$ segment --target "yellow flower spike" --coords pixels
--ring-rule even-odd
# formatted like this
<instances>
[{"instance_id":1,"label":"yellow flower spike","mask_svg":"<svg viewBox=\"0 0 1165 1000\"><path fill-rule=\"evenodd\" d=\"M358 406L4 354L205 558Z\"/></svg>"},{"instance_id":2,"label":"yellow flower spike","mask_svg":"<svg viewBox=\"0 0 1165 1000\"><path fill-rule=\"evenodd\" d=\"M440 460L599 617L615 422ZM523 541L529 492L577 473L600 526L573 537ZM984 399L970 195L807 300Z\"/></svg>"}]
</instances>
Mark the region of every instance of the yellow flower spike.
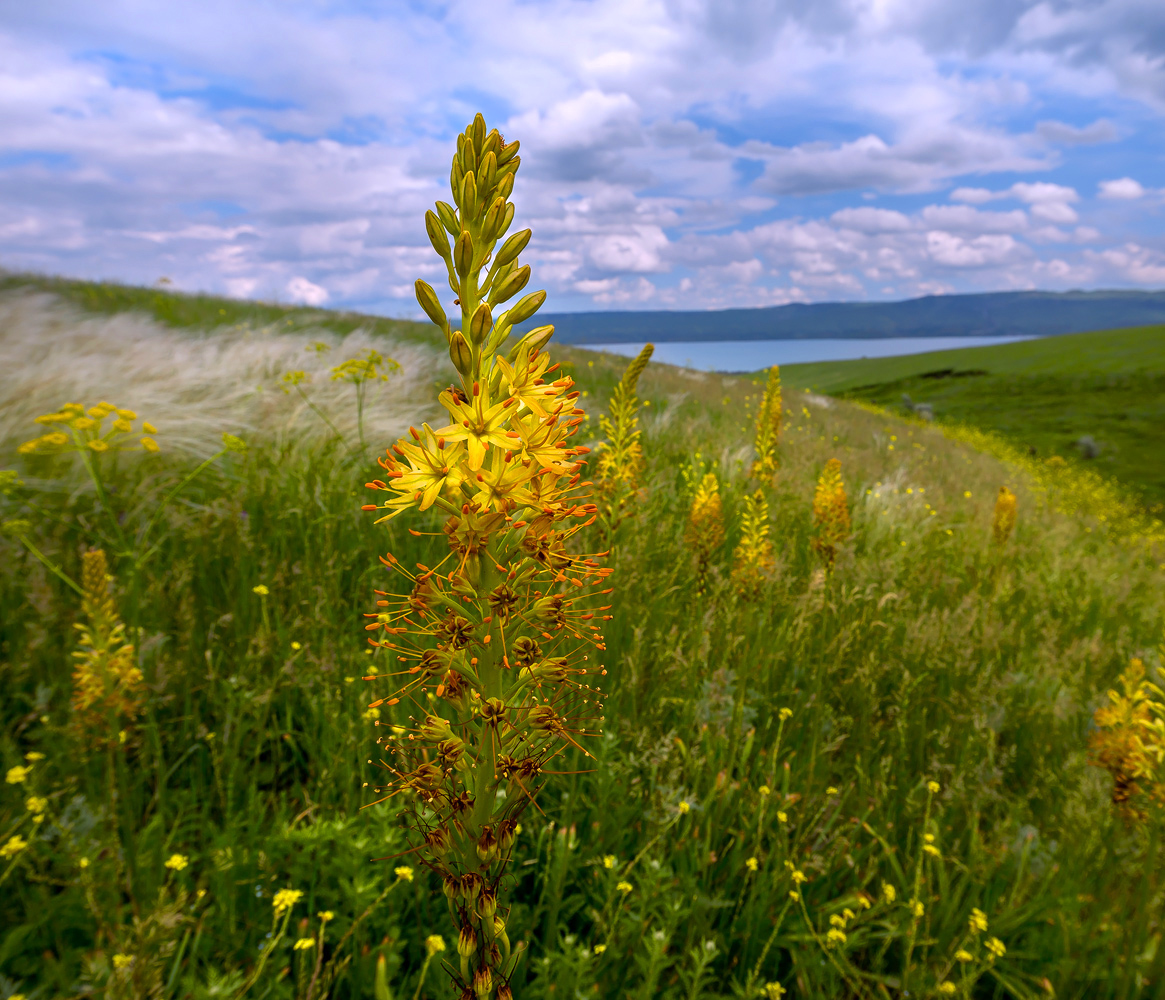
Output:
<instances>
[{"instance_id":1,"label":"yellow flower spike","mask_svg":"<svg viewBox=\"0 0 1165 1000\"><path fill-rule=\"evenodd\" d=\"M788 822L788 817L786 811L778 811L776 815L779 823L784 824Z\"/></svg>"},{"instance_id":2,"label":"yellow flower spike","mask_svg":"<svg viewBox=\"0 0 1165 1000\"><path fill-rule=\"evenodd\" d=\"M596 475L606 528L612 529L631 512L633 501L637 498L643 458L637 414L639 406L636 390L639 379L655 349L649 342L632 361L611 396L608 413L600 416L600 427L606 438L599 453Z\"/></svg>"},{"instance_id":3,"label":"yellow flower spike","mask_svg":"<svg viewBox=\"0 0 1165 1000\"><path fill-rule=\"evenodd\" d=\"M698 593L703 593L706 588L711 560L724 541L725 533L723 522L723 512L717 476L710 472L703 476L694 496L686 530L686 541L695 558L696 566L696 587Z\"/></svg>"},{"instance_id":4,"label":"yellow flower spike","mask_svg":"<svg viewBox=\"0 0 1165 1000\"><path fill-rule=\"evenodd\" d=\"M1005 486L1001 486L998 493L993 515L992 530L995 543L1000 546L1006 543L1014 527L1017 516L1017 497Z\"/></svg>"},{"instance_id":5,"label":"yellow flower spike","mask_svg":"<svg viewBox=\"0 0 1165 1000\"><path fill-rule=\"evenodd\" d=\"M594 955L598 956L603 954L608 947L604 944L596 944L592 950Z\"/></svg>"},{"instance_id":6,"label":"yellow flower spike","mask_svg":"<svg viewBox=\"0 0 1165 1000\"><path fill-rule=\"evenodd\" d=\"M798 885L806 883L808 880L804 873L798 869L794 869L791 876L794 883Z\"/></svg>"},{"instance_id":7,"label":"yellow flower spike","mask_svg":"<svg viewBox=\"0 0 1165 1000\"><path fill-rule=\"evenodd\" d=\"M832 946L841 945L845 943L847 939L846 933L836 927L829 930L826 936L826 942L827 946Z\"/></svg>"},{"instance_id":8,"label":"yellow flower spike","mask_svg":"<svg viewBox=\"0 0 1165 1000\"><path fill-rule=\"evenodd\" d=\"M940 786L938 782L932 780L927 782L927 790L932 794L938 794L940 790Z\"/></svg>"},{"instance_id":9,"label":"yellow flower spike","mask_svg":"<svg viewBox=\"0 0 1165 1000\"><path fill-rule=\"evenodd\" d=\"M446 943L441 935L434 934L427 937L425 942L427 957L431 957L446 950Z\"/></svg>"},{"instance_id":10,"label":"yellow flower spike","mask_svg":"<svg viewBox=\"0 0 1165 1000\"><path fill-rule=\"evenodd\" d=\"M773 365L769 372L768 383L762 396L756 419L756 430L754 448L756 457L749 474L760 483L771 486L775 480L778 468L778 458L777 454L783 411L779 366Z\"/></svg>"},{"instance_id":11,"label":"yellow flower spike","mask_svg":"<svg viewBox=\"0 0 1165 1000\"><path fill-rule=\"evenodd\" d=\"M324 924L334 919L335 915L333 911L328 910L326 911L321 911L317 913L317 916Z\"/></svg>"},{"instance_id":12,"label":"yellow flower spike","mask_svg":"<svg viewBox=\"0 0 1165 1000\"><path fill-rule=\"evenodd\" d=\"M769 507L762 490L758 489L753 495L745 496L741 520L741 540L734 554L733 578L739 595L745 599L756 598L774 566L772 541L769 537Z\"/></svg>"},{"instance_id":13,"label":"yellow flower spike","mask_svg":"<svg viewBox=\"0 0 1165 1000\"><path fill-rule=\"evenodd\" d=\"M834 458L829 460L818 478L813 504L813 521L815 532L812 542L813 547L824 563L827 571L831 570L835 562L838 549L848 538L852 529L847 497L841 474L841 461Z\"/></svg>"},{"instance_id":14,"label":"yellow flower spike","mask_svg":"<svg viewBox=\"0 0 1165 1000\"><path fill-rule=\"evenodd\" d=\"M677 807L678 813L681 815L687 815L691 810L691 805L685 800L681 800Z\"/></svg>"},{"instance_id":15,"label":"yellow flower spike","mask_svg":"<svg viewBox=\"0 0 1165 1000\"><path fill-rule=\"evenodd\" d=\"M280 917L299 901L304 895L303 891L291 889L282 889L277 892L273 898L272 905L276 917Z\"/></svg>"}]
</instances>

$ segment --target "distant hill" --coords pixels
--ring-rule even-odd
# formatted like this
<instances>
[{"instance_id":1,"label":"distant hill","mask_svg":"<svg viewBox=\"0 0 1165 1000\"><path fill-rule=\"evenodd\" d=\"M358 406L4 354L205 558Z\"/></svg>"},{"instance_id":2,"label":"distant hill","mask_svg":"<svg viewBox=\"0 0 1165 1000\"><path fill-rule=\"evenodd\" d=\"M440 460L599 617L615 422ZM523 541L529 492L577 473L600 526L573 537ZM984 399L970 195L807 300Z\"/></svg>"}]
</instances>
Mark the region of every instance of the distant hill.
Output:
<instances>
[{"instance_id":1,"label":"distant hill","mask_svg":"<svg viewBox=\"0 0 1165 1000\"><path fill-rule=\"evenodd\" d=\"M969 336L992 337L1010 335L1044 336L1165 323L1165 292L1116 291L1012 292L932 296L897 302L793 304L775 307L705 311L622 311L540 315L529 326L553 322L559 342L581 344L747 340Z\"/></svg>"}]
</instances>

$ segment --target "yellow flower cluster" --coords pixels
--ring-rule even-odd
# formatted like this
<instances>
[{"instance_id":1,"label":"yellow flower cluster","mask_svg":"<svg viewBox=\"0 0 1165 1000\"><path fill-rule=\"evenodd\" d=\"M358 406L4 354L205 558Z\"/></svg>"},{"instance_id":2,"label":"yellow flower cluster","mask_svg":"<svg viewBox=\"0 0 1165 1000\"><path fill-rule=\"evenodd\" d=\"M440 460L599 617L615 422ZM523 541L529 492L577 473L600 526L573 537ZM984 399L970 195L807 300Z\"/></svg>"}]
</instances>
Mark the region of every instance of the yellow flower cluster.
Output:
<instances>
[{"instance_id":1,"label":"yellow flower cluster","mask_svg":"<svg viewBox=\"0 0 1165 1000\"><path fill-rule=\"evenodd\" d=\"M71 654L75 658L72 724L86 740L107 746L118 745L117 734L140 713L145 692L143 677L136 664L134 647L125 640L125 625L119 621L111 590L113 578L109 575L104 550L91 550L82 556L83 614L88 621L73 625L80 633L79 649Z\"/></svg>"},{"instance_id":2,"label":"yellow flower cluster","mask_svg":"<svg viewBox=\"0 0 1165 1000\"><path fill-rule=\"evenodd\" d=\"M851 529L851 522L846 491L841 475L841 461L835 458L829 460L818 478L813 503L813 521L815 533L811 543L829 570L833 568L838 547L848 539Z\"/></svg>"},{"instance_id":3,"label":"yellow flower cluster","mask_svg":"<svg viewBox=\"0 0 1165 1000\"><path fill-rule=\"evenodd\" d=\"M741 540L735 552L735 564L733 570L733 578L740 596L747 599L756 597L773 568L773 546L769 536L769 507L763 491L759 489L753 494L745 497L741 523L742 529Z\"/></svg>"},{"instance_id":4,"label":"yellow flower cluster","mask_svg":"<svg viewBox=\"0 0 1165 1000\"><path fill-rule=\"evenodd\" d=\"M1108 770L1114 781L1112 800L1126 820L1145 819L1146 813L1141 804L1145 799L1158 806L1165 804L1165 786L1160 771L1161 760L1165 760L1165 692L1146 677L1143 660L1135 657L1119 678L1120 690L1108 691L1109 704L1098 709L1093 717L1096 727L1089 742L1093 763Z\"/></svg>"},{"instance_id":5,"label":"yellow flower cluster","mask_svg":"<svg viewBox=\"0 0 1165 1000\"><path fill-rule=\"evenodd\" d=\"M1017 497L1005 486L1000 486L995 505L992 523L992 530L995 543L1001 546L1006 543L1014 527L1017 516Z\"/></svg>"},{"instance_id":6,"label":"yellow flower cluster","mask_svg":"<svg viewBox=\"0 0 1165 1000\"><path fill-rule=\"evenodd\" d=\"M134 424L138 417L136 412L103 401L87 409L81 403L65 403L58 412L37 416L36 422L56 429L39 437L26 442L18 447L19 454L59 454L69 451L82 451L99 454L111 451L143 450L149 452L159 452L159 447L152 435L157 433L157 428L144 420L139 431L135 431ZM114 418L107 428L103 422L110 417Z\"/></svg>"},{"instance_id":7,"label":"yellow flower cluster","mask_svg":"<svg viewBox=\"0 0 1165 1000\"><path fill-rule=\"evenodd\" d=\"M388 381L389 374L400 371L400 364L391 358L386 358L374 349L368 349L366 357L350 359L331 369L331 381L345 381L358 385L370 381ZM290 374L302 375L302 372ZM283 378L287 382L287 375Z\"/></svg>"},{"instance_id":8,"label":"yellow flower cluster","mask_svg":"<svg viewBox=\"0 0 1165 1000\"><path fill-rule=\"evenodd\" d=\"M712 557L724 542L725 534L723 519L723 509L716 475L710 472L705 474L696 490L686 529L686 541L696 560L697 591L703 593L707 585L707 577Z\"/></svg>"},{"instance_id":9,"label":"yellow flower cluster","mask_svg":"<svg viewBox=\"0 0 1165 1000\"><path fill-rule=\"evenodd\" d=\"M638 381L655 349L649 342L631 363L613 392L609 406L609 413L600 416L600 428L607 438L599 454L596 475L603 516L608 530L613 529L626 513L627 507L637 494L643 462L642 448L640 442L641 432L638 427L638 400L636 393Z\"/></svg>"},{"instance_id":10,"label":"yellow flower cluster","mask_svg":"<svg viewBox=\"0 0 1165 1000\"><path fill-rule=\"evenodd\" d=\"M776 477L778 466L777 450L783 413L783 406L779 366L774 365L770 370L766 389L762 397L756 420L756 431L754 448L756 455L751 471L752 477L765 485L772 485Z\"/></svg>"}]
</instances>

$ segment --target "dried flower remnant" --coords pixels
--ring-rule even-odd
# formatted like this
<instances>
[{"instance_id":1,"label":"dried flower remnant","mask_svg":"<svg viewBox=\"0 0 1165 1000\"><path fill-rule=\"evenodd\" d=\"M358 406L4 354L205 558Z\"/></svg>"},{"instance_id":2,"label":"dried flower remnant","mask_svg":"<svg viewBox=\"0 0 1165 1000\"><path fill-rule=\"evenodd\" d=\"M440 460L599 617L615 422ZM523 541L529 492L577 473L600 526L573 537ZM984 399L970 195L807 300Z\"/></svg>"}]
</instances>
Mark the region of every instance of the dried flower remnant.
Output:
<instances>
[{"instance_id":1,"label":"dried flower remnant","mask_svg":"<svg viewBox=\"0 0 1165 1000\"><path fill-rule=\"evenodd\" d=\"M851 529L851 522L846 493L841 474L841 461L835 458L829 460L818 478L813 503L813 522L815 534L812 540L813 547L824 563L827 570L832 569L836 559L837 548L848 539Z\"/></svg>"},{"instance_id":2,"label":"dried flower remnant","mask_svg":"<svg viewBox=\"0 0 1165 1000\"><path fill-rule=\"evenodd\" d=\"M741 598L750 599L755 598L773 569L773 546L769 534L769 507L762 490L758 489L755 493L744 498L741 541L736 550L733 578Z\"/></svg>"},{"instance_id":3,"label":"dried flower remnant","mask_svg":"<svg viewBox=\"0 0 1165 1000\"><path fill-rule=\"evenodd\" d=\"M995 543L1001 546L1007 542L1015 525L1017 514L1017 497L1005 486L1001 486L998 493L993 514L992 530Z\"/></svg>"},{"instance_id":4,"label":"dried flower remnant","mask_svg":"<svg viewBox=\"0 0 1165 1000\"><path fill-rule=\"evenodd\" d=\"M713 472L706 473L696 490L686 529L686 542L695 559L697 593L706 591L711 559L723 544L725 536L722 505L717 477Z\"/></svg>"},{"instance_id":5,"label":"dried flower remnant","mask_svg":"<svg viewBox=\"0 0 1165 1000\"><path fill-rule=\"evenodd\" d=\"M82 556L82 613L88 621L73 625L80 633L79 650L71 653L76 662L73 675L72 725L83 741L105 746L116 746L121 742L117 737L140 713L145 692L142 673L136 665L134 647L125 640L125 625L119 621L111 590L113 579L108 572L104 550L91 550Z\"/></svg>"},{"instance_id":6,"label":"dried flower remnant","mask_svg":"<svg viewBox=\"0 0 1165 1000\"><path fill-rule=\"evenodd\" d=\"M1145 799L1158 806L1165 804L1165 783L1161 781L1160 764L1165 756L1165 692L1146 677L1143 660L1135 657L1119 678L1120 690L1108 691L1109 704L1098 709L1093 717L1096 729L1088 741L1093 763L1108 770L1114 781L1112 801L1126 821L1143 820L1147 815L1141 804Z\"/></svg>"},{"instance_id":7,"label":"dried flower remnant","mask_svg":"<svg viewBox=\"0 0 1165 1000\"><path fill-rule=\"evenodd\" d=\"M768 381L757 413L754 449L757 454L751 469L751 476L760 483L771 486L775 481L778 469L777 451L783 413L783 406L779 366L773 365L769 372Z\"/></svg>"},{"instance_id":8,"label":"dried flower remnant","mask_svg":"<svg viewBox=\"0 0 1165 1000\"><path fill-rule=\"evenodd\" d=\"M598 456L596 475L602 520L610 532L628 515L630 506L638 495L643 458L638 421L639 402L636 393L638 381L653 354L654 346L648 342L629 366L610 398L609 413L600 416L600 427L607 438Z\"/></svg>"},{"instance_id":9,"label":"dried flower remnant","mask_svg":"<svg viewBox=\"0 0 1165 1000\"><path fill-rule=\"evenodd\" d=\"M523 811L535 802L554 760L595 734L602 720L602 623L610 618L608 569L567 547L577 532L595 521L598 510L581 478L583 448L571 442L583 418L571 381L543 350L554 329L544 325L525 334L505 357L500 353L515 325L530 318L545 300L545 292L530 293L495 318L494 310L526 287L531 269L517 262L532 233L524 229L497 245L511 225L518 142L507 143L478 116L459 138L451 175L454 205L439 202L426 216L427 235L443 262L463 317L460 330L453 330L434 288L417 280L417 301L446 338L459 380L438 396L450 419L448 426L414 428L379 460L385 475L367 485L389 495L382 504L364 506L388 520L410 510L442 510L449 554L435 566L406 567L390 554L380 561L409 582L406 593L378 592L377 609L367 615L370 644L396 668L367 677L375 682L391 677L394 686L367 707L393 711L399 721L382 727L380 766L386 773L377 801L399 796L421 862L440 878L458 934L457 988L480 1000L505 995L520 952L506 934L505 875Z\"/></svg>"}]
</instances>

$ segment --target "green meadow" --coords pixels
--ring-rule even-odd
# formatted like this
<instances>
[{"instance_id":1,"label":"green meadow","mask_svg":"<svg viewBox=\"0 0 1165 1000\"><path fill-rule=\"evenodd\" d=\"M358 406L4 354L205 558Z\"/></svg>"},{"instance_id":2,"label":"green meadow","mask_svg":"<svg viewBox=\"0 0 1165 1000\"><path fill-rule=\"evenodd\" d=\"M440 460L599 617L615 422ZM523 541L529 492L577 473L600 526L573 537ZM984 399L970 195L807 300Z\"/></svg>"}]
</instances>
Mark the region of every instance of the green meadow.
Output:
<instances>
[{"instance_id":1,"label":"green meadow","mask_svg":"<svg viewBox=\"0 0 1165 1000\"><path fill-rule=\"evenodd\" d=\"M1103 475L1114 478L1158 512L1165 504L1165 347L1165 327L1153 326L1042 338L1030 341L890 358L786 366L783 372L788 383L905 412L903 396L915 403L929 403L938 422L967 424L993 432L1041 457L1056 455L1075 462L1086 462ZM1086 455L1077 442L1088 435L1098 446L1095 455Z\"/></svg>"},{"instance_id":2,"label":"green meadow","mask_svg":"<svg viewBox=\"0 0 1165 1000\"><path fill-rule=\"evenodd\" d=\"M1160 490L1161 330L1085 335L947 355L788 369L776 483L764 490L775 557L758 592L743 596L732 581L763 382L649 364L638 386L645 466L639 498L609 541L594 528L586 541L613 569L605 733L570 755L522 820L507 881L506 928L525 949L512 983L517 998L1145 998L1165 996L1165 863L1160 809L1148 802L1139 818L1113 805L1114 777L1093 761L1094 714L1134 657L1156 677L1165 640L1165 556L1159 524L1130 513L1123 489ZM450 998L457 936L439 883L405 844L396 799L371 806L377 726L404 723L403 706L370 709L369 678L394 666L367 643L363 616L394 581L377 556L431 565L449 550L433 513L374 526L364 483L378 474L375 459L411 423L434 419L434 394L454 376L439 335L418 324L143 289L8 277L0 295L0 729L0 998L113 997L188 998ZM142 682L134 718L85 724L74 707L83 553L101 548ZM19 452L19 444L44 432L32 416L106 400L155 425L159 451L75 459ZM627 361L549 343L582 394L582 441L599 444L601 415ZM853 530L828 573L812 544L814 485L831 458L840 460ZM685 532L696 483L709 471L719 479L725 532L701 592ZM371 344L402 365L363 399L326 373ZM998 541L991 525L1001 485L1017 496L1015 529ZM173 357L189 347L193 359L227 358L204 385ZM1089 467L1065 439L1086 432L1106 446ZM933 426L901 413L901 393L935 406ZM99 370L74 363L84 344L117 362ZM1121 399L1127 426L1105 418L1105 400ZM939 368L990 373L928 379ZM294 385L285 373L320 366ZM49 349L73 329L70 351ZM956 433L955 422L995 434Z\"/></svg>"}]
</instances>

